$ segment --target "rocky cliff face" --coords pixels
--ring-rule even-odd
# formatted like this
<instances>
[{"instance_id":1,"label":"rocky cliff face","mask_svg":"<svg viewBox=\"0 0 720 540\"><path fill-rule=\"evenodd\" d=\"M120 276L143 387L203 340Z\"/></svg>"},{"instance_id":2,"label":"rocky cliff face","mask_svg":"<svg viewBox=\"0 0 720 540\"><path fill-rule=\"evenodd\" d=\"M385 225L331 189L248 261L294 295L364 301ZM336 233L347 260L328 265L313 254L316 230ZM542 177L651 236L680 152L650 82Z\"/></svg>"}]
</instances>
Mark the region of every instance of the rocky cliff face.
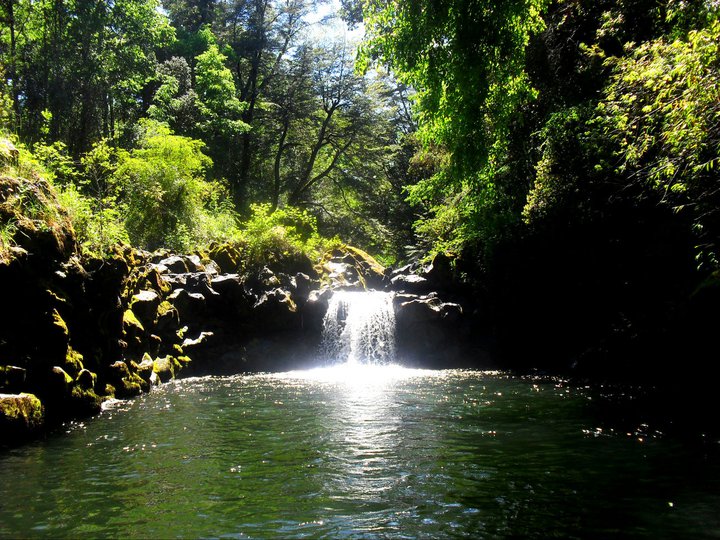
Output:
<instances>
[{"instance_id":1,"label":"rocky cliff face","mask_svg":"<svg viewBox=\"0 0 720 540\"><path fill-rule=\"evenodd\" d=\"M358 248L346 246L327 253L319 262L295 255L258 268L245 268L241 247L228 244L212 246L205 252L182 256L165 252L151 253L121 246L101 258L80 254L71 225L57 201L52 187L39 177L0 177L0 224L3 234L0 249L0 278L2 301L0 312L0 444L19 442L67 419L99 413L104 399L133 397L179 375L252 371L272 371L301 367L314 359L329 298L338 289L373 289L394 291L399 359L407 364L441 366L451 365L468 352L462 345L468 334L466 310L453 300L449 262L438 258L430 266L389 271Z\"/></svg>"},{"instance_id":2,"label":"rocky cliff face","mask_svg":"<svg viewBox=\"0 0 720 540\"><path fill-rule=\"evenodd\" d=\"M300 358L299 338L306 328L317 328L319 323L309 319L321 315L318 310L302 313L311 289L318 283L309 260L299 266L313 274L276 272L267 267L244 273L224 272L219 264L232 271L224 257L232 246L218 246L209 253L180 256L121 248L107 258L80 258L71 251L66 258L48 257L45 251L23 254L0 266L0 282L5 285L3 309L0 315L0 393L0 417L20 427L17 411L18 396L23 393L40 398L34 420L27 423L27 433L34 433L43 425L98 412L103 400L113 397L126 398L150 390L151 386L185 373L225 372L278 369Z\"/></svg>"}]
</instances>

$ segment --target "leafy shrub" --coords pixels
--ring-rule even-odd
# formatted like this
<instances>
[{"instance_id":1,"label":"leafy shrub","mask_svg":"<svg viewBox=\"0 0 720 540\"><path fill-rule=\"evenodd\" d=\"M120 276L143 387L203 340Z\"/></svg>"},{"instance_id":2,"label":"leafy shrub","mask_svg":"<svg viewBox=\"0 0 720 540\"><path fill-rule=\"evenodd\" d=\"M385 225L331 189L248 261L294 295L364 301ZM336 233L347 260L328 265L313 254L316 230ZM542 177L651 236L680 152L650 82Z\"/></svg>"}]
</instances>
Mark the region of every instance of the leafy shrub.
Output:
<instances>
[{"instance_id":1,"label":"leafy shrub","mask_svg":"<svg viewBox=\"0 0 720 540\"><path fill-rule=\"evenodd\" d=\"M123 209L115 205L109 205L98 208L95 200L82 194L75 185L71 184L59 189L58 200L68 213L79 243L86 251L99 254L108 250L111 246L122 243L129 243L129 239L123 218Z\"/></svg>"},{"instance_id":2,"label":"leafy shrub","mask_svg":"<svg viewBox=\"0 0 720 540\"><path fill-rule=\"evenodd\" d=\"M240 238L243 245L248 265L270 263L285 258L301 255L306 255L312 259L317 259L322 252L326 250L333 241L322 238L318 233L316 219L306 211L291 207L286 207L273 212L270 204L252 204L251 209L252 215L242 226Z\"/></svg>"},{"instance_id":3,"label":"leafy shrub","mask_svg":"<svg viewBox=\"0 0 720 540\"><path fill-rule=\"evenodd\" d=\"M213 163L202 151L202 141L172 134L167 125L145 119L141 125L143 129L139 148L121 154L117 169L113 175L126 208L125 225L133 245L149 249L165 247L183 252L210 240L231 237L236 234L235 217L229 205L223 202L227 198L222 184L203 181L204 171Z\"/></svg>"}]
</instances>

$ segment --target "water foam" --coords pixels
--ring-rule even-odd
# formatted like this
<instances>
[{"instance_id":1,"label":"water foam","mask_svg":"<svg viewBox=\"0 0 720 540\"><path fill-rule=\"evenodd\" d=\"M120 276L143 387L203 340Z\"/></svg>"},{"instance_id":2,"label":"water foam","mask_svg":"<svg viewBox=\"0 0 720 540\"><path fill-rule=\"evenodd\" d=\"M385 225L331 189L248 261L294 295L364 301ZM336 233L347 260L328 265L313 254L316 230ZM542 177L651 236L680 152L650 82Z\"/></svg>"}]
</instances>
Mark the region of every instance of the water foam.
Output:
<instances>
[{"instance_id":1,"label":"water foam","mask_svg":"<svg viewBox=\"0 0 720 540\"><path fill-rule=\"evenodd\" d=\"M395 318L392 294L379 291L336 291L331 298L323 323L323 352L330 363L364 364L389 364L395 359Z\"/></svg>"}]
</instances>

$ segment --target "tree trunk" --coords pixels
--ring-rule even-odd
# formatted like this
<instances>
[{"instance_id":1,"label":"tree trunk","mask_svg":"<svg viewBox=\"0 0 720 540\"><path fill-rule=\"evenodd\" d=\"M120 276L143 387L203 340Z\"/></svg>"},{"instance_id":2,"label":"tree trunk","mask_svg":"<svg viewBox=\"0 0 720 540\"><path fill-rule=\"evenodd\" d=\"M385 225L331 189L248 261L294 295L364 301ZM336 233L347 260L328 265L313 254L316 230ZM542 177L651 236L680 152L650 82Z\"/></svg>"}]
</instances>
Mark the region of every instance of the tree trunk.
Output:
<instances>
[{"instance_id":1,"label":"tree trunk","mask_svg":"<svg viewBox=\"0 0 720 540\"><path fill-rule=\"evenodd\" d=\"M272 200L272 209L273 213L278 207L281 187L281 170L280 172L282 157L285 147L285 142L289 128L290 123L289 118L286 118L283 124L283 130L281 134L277 152L276 153L274 164L274 180Z\"/></svg>"}]
</instances>

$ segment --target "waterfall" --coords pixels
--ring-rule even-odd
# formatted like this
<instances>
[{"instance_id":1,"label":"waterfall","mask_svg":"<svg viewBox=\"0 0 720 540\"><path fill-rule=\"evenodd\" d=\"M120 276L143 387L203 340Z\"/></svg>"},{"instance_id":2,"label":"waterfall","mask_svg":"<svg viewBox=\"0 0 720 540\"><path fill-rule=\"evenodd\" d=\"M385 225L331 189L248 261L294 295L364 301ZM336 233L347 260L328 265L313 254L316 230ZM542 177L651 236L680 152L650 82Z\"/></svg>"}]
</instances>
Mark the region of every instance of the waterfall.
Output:
<instances>
[{"instance_id":1,"label":"waterfall","mask_svg":"<svg viewBox=\"0 0 720 540\"><path fill-rule=\"evenodd\" d=\"M386 364L394 361L395 351L395 317L391 293L376 291L336 291L331 298L323 323L323 348L326 358L333 363L364 364Z\"/></svg>"}]
</instances>

